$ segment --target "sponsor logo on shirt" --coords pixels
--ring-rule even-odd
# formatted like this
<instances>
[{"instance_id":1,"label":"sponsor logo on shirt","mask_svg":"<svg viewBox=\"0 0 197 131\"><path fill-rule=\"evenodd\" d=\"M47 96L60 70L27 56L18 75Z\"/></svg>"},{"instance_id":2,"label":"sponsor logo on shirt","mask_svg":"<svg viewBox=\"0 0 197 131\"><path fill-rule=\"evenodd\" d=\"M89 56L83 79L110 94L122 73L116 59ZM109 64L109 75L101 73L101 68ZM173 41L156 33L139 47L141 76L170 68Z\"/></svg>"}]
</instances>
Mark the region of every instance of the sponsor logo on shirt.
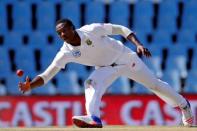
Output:
<instances>
[{"instance_id":1,"label":"sponsor logo on shirt","mask_svg":"<svg viewBox=\"0 0 197 131\"><path fill-rule=\"evenodd\" d=\"M92 46L92 41L89 39L88 39L84 42L86 42L86 44L90 46L91 44Z\"/></svg>"},{"instance_id":2,"label":"sponsor logo on shirt","mask_svg":"<svg viewBox=\"0 0 197 131\"><path fill-rule=\"evenodd\" d=\"M76 57L76 58L81 56L81 54L80 50L74 50L72 53L73 56Z\"/></svg>"}]
</instances>

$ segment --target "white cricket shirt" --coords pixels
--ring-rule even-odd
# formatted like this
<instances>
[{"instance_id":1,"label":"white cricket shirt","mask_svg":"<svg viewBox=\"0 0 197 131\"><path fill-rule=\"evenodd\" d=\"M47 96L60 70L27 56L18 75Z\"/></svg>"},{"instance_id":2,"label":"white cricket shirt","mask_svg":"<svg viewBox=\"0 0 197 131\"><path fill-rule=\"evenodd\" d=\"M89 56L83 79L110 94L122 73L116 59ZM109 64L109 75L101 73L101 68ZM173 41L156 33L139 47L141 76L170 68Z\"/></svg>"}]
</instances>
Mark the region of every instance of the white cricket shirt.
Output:
<instances>
[{"instance_id":1,"label":"white cricket shirt","mask_svg":"<svg viewBox=\"0 0 197 131\"><path fill-rule=\"evenodd\" d=\"M52 63L53 64L57 67L62 68L64 68L67 63L69 62L73 62L85 65L92 66L107 66L112 64L118 60L124 52L125 53L132 52L130 49L125 46L119 41L109 37L108 35L113 35L112 32L112 24L99 24L95 23L95 24L86 25L76 30L79 35L81 39L81 45L79 46L73 46L65 42L64 43L60 50L57 54Z\"/></svg>"}]
</instances>

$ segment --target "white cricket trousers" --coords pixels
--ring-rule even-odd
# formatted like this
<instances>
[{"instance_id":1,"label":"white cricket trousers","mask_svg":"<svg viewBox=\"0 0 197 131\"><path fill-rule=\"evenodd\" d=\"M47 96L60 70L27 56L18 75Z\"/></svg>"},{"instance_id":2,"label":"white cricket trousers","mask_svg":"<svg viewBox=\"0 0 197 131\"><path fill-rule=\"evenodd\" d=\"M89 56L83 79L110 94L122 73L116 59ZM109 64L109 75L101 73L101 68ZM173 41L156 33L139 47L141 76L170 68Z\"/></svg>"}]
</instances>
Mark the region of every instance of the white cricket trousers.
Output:
<instances>
[{"instance_id":1,"label":"white cricket trousers","mask_svg":"<svg viewBox=\"0 0 197 131\"><path fill-rule=\"evenodd\" d=\"M174 107L183 107L187 104L185 99L174 90L169 84L158 79L156 77L136 54L137 53L129 53L126 60L129 61L127 64L120 65L112 67L112 66L101 67L95 70L89 77L85 82L85 91L86 105L86 109L87 115L94 115L98 117L100 117L100 109L101 99L103 95L107 89L118 77L123 76L124 76L137 82L143 85L149 89L168 104Z\"/></svg>"}]
</instances>

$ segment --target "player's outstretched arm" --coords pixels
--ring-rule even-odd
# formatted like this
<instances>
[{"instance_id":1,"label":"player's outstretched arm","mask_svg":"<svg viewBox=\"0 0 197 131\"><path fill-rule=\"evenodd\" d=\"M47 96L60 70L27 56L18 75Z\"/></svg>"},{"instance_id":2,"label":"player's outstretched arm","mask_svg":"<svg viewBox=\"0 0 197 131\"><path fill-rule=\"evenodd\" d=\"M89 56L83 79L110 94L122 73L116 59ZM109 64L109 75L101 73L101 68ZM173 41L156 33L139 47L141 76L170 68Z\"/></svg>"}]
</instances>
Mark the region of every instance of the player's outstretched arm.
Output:
<instances>
[{"instance_id":1,"label":"player's outstretched arm","mask_svg":"<svg viewBox=\"0 0 197 131\"><path fill-rule=\"evenodd\" d=\"M127 37L128 40L132 42L132 43L136 45L137 49L137 53L140 55L143 55L147 57L151 57L151 54L149 50L143 46L134 33L132 33L134 32L130 33Z\"/></svg>"},{"instance_id":2,"label":"player's outstretched arm","mask_svg":"<svg viewBox=\"0 0 197 131\"><path fill-rule=\"evenodd\" d=\"M37 76L31 81L30 80L28 76L26 77L26 81L22 83L23 82L19 82L18 86L20 91L23 93L24 93L34 88L41 86L45 84L57 74L60 70L60 68L55 66L54 64L51 64L43 73Z\"/></svg>"},{"instance_id":3,"label":"player's outstretched arm","mask_svg":"<svg viewBox=\"0 0 197 131\"><path fill-rule=\"evenodd\" d=\"M18 86L20 91L23 93L24 93L34 88L44 85L44 81L42 77L38 76L36 76L31 82L30 79L27 75L26 80L26 81L22 83L23 82L19 82Z\"/></svg>"}]
</instances>

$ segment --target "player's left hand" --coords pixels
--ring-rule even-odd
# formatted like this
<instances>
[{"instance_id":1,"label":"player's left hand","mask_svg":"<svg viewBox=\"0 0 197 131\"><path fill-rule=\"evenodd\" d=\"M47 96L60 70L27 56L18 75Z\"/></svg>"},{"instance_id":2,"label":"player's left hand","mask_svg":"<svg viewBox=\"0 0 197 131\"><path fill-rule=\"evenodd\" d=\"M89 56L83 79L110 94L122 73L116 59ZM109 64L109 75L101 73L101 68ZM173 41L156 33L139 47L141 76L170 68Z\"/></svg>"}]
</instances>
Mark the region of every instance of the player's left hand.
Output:
<instances>
[{"instance_id":1,"label":"player's left hand","mask_svg":"<svg viewBox=\"0 0 197 131\"><path fill-rule=\"evenodd\" d=\"M138 45L140 46L137 46L137 52L139 55L143 55L147 57L151 57L151 54L149 50L143 46L142 45Z\"/></svg>"}]
</instances>

